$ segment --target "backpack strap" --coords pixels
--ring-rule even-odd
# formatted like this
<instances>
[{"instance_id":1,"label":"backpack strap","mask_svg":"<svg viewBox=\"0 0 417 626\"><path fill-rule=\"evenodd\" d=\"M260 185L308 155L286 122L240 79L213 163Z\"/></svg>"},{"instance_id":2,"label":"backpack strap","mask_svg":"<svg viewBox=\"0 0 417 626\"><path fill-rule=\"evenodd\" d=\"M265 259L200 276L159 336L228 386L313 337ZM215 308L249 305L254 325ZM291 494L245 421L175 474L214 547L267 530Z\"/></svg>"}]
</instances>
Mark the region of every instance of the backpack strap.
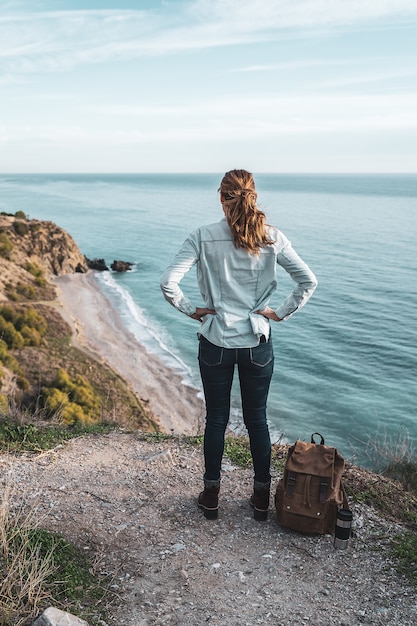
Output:
<instances>
[{"instance_id":1,"label":"backpack strap","mask_svg":"<svg viewBox=\"0 0 417 626\"><path fill-rule=\"evenodd\" d=\"M287 483L287 487L286 492L288 497L291 497L293 494L295 489L296 477L296 473L291 471L289 473L288 471Z\"/></svg>"},{"instance_id":2,"label":"backpack strap","mask_svg":"<svg viewBox=\"0 0 417 626\"><path fill-rule=\"evenodd\" d=\"M325 478L321 478L320 484L320 488L319 493L320 503L324 503L326 500L327 490L328 484Z\"/></svg>"}]
</instances>

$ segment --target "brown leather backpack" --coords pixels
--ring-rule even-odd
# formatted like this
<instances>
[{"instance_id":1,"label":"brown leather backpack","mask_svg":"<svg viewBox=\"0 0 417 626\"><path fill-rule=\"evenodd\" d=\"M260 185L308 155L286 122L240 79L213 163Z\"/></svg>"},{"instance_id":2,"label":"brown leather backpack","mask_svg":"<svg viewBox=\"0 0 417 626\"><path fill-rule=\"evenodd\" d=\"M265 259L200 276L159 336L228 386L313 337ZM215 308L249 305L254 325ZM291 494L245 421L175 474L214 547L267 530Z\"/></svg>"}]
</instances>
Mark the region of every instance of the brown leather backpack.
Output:
<instances>
[{"instance_id":1,"label":"brown leather backpack","mask_svg":"<svg viewBox=\"0 0 417 626\"><path fill-rule=\"evenodd\" d=\"M342 482L345 461L335 448L324 445L324 439L320 433L313 433L310 444L299 440L288 449L283 478L278 483L275 496L275 503L278 522L284 527L306 534L326 534L334 532L338 508L349 508L345 491ZM316 435L320 437L320 444L316 443L314 439Z\"/></svg>"}]
</instances>

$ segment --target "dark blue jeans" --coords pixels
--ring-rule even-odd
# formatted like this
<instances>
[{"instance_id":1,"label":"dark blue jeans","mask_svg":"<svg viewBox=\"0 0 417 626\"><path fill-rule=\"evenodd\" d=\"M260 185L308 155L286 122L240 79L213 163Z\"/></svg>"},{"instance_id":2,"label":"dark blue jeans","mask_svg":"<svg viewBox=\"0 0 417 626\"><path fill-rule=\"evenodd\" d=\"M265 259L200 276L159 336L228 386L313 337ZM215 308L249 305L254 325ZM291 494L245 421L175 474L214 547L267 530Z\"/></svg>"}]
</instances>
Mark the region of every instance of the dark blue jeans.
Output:
<instances>
[{"instance_id":1,"label":"dark blue jeans","mask_svg":"<svg viewBox=\"0 0 417 626\"><path fill-rule=\"evenodd\" d=\"M236 364L238 369L242 404L243 420L248 432L254 470L254 480L264 483L270 482L271 441L266 416L267 398L274 365L273 347L271 339L253 348L228 349L216 346L201 336L199 348L199 363L206 404L206 421L204 441L205 473L203 477L207 480L220 480L221 463L224 451L225 431L229 420L232 383Z\"/></svg>"}]
</instances>

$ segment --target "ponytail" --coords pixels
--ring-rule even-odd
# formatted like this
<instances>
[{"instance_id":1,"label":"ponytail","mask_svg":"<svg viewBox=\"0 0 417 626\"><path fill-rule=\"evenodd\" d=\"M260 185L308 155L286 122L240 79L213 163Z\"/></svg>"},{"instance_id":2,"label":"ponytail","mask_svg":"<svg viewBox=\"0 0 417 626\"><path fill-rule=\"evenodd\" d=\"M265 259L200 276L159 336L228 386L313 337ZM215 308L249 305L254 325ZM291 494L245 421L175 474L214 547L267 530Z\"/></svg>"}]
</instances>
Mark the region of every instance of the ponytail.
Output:
<instances>
[{"instance_id":1,"label":"ponytail","mask_svg":"<svg viewBox=\"0 0 417 626\"><path fill-rule=\"evenodd\" d=\"M266 234L266 215L257 207L257 195L252 174L244 170L233 170L226 173L222 180L219 190L221 192L223 208L233 239L235 247L245 249L251 254L259 255L260 248L273 243Z\"/></svg>"}]
</instances>

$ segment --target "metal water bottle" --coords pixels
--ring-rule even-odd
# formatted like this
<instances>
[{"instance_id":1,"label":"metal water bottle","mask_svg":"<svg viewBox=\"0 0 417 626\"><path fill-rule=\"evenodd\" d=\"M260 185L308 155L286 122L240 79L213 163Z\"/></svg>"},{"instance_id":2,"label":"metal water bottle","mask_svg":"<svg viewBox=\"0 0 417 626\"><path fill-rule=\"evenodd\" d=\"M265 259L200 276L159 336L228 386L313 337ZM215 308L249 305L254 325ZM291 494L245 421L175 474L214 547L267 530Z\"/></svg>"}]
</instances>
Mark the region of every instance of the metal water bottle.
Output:
<instances>
[{"instance_id":1,"label":"metal water bottle","mask_svg":"<svg viewBox=\"0 0 417 626\"><path fill-rule=\"evenodd\" d=\"M337 515L336 523L335 527L334 546L335 548L344 549L348 548L348 541L350 537L351 533L352 519L352 512L347 509L339 509Z\"/></svg>"}]
</instances>

